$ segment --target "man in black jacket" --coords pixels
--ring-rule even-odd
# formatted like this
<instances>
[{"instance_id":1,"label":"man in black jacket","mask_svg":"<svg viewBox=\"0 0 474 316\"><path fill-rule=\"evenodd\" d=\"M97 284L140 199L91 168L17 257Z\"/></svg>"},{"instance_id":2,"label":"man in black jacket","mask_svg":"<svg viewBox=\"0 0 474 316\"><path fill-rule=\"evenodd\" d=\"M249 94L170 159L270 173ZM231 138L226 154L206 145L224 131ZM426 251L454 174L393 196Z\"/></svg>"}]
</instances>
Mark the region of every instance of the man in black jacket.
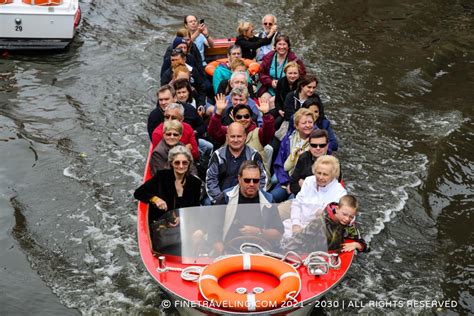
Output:
<instances>
[{"instance_id":1,"label":"man in black jacket","mask_svg":"<svg viewBox=\"0 0 474 316\"><path fill-rule=\"evenodd\" d=\"M175 89L170 85L166 84L159 88L157 95L158 100L156 108L150 113L148 120L148 124L147 129L151 140L154 129L160 124L164 121L164 112L169 104L177 102ZM197 110L191 105L187 103L182 103L184 110L184 122L190 124L193 128L198 137L203 136L206 131L206 127L202 119L197 112Z\"/></svg>"},{"instance_id":2,"label":"man in black jacket","mask_svg":"<svg viewBox=\"0 0 474 316\"><path fill-rule=\"evenodd\" d=\"M324 155L328 154L328 139L329 139L327 131L323 129L317 129L312 131L309 137L308 141L310 146L308 151L302 154L299 158L292 174L290 178L290 190L295 196L300 190L305 178L313 175L312 167L317 158Z\"/></svg>"},{"instance_id":3,"label":"man in black jacket","mask_svg":"<svg viewBox=\"0 0 474 316\"><path fill-rule=\"evenodd\" d=\"M191 86L197 91L198 95L198 100L197 100L199 104L206 104L206 89L204 81L203 75L199 72L198 67L193 67L186 63L186 54L181 48L177 48L172 50L171 55L171 67L164 72L161 77L161 85L168 84L172 81L173 75L173 67L176 65L185 65L189 70L191 75L189 79Z\"/></svg>"}]
</instances>

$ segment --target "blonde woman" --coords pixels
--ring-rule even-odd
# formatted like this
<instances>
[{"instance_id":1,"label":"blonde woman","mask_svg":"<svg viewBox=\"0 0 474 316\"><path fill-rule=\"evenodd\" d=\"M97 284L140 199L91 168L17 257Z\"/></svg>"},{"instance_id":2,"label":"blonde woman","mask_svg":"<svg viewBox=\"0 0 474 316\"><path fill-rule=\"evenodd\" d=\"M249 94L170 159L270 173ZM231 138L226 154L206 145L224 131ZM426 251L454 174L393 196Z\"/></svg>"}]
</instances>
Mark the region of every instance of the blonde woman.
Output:
<instances>
[{"instance_id":1,"label":"blonde woman","mask_svg":"<svg viewBox=\"0 0 474 316\"><path fill-rule=\"evenodd\" d=\"M329 155L323 155L316 160L312 167L313 175L306 178L303 183L301 190L296 196L296 200L292 203L290 223L284 221L285 229L285 236L287 237L298 233L315 218L316 211L324 209L328 204L333 202L337 203L341 197L347 194L346 190L338 181L340 173L340 164L336 157Z\"/></svg>"},{"instance_id":2,"label":"blonde woman","mask_svg":"<svg viewBox=\"0 0 474 316\"><path fill-rule=\"evenodd\" d=\"M310 110L302 108L295 113L294 120L295 130L288 132L282 140L277 157L274 163L274 172L278 182L275 187L271 192L274 198L275 202L279 203L287 199L291 193L289 188L290 176L292 174L297 161L300 155L309 149L308 140L313 129L314 121L313 113Z\"/></svg>"},{"instance_id":3,"label":"blonde woman","mask_svg":"<svg viewBox=\"0 0 474 316\"><path fill-rule=\"evenodd\" d=\"M158 170L169 169L171 168L168 159L168 154L171 148L175 147L177 145L183 145L180 141L183 131L183 127L180 121L174 120L169 120L164 122L163 127L163 138L154 149L151 157L150 164L151 175L154 176Z\"/></svg>"},{"instance_id":4,"label":"blonde woman","mask_svg":"<svg viewBox=\"0 0 474 316\"><path fill-rule=\"evenodd\" d=\"M254 27L252 23L244 21L240 21L237 30L238 35L235 44L241 47L242 53L242 58L252 59L256 59L257 49L265 45L271 44L273 37L277 30L276 24L272 26L269 32L265 38L261 38L254 36Z\"/></svg>"}]
</instances>

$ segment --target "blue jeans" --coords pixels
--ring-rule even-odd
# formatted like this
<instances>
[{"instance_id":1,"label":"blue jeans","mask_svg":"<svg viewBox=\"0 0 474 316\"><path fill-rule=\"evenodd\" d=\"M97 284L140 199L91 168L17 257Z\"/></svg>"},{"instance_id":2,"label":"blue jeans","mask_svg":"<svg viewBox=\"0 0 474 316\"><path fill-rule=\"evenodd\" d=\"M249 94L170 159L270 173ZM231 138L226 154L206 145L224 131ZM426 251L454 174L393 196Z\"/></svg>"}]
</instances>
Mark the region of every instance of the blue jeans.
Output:
<instances>
[{"instance_id":1,"label":"blue jeans","mask_svg":"<svg viewBox=\"0 0 474 316\"><path fill-rule=\"evenodd\" d=\"M288 199L289 197L289 195L286 189L282 188L280 184L278 182L274 189L269 193L272 194L274 201L274 203L279 203L284 201Z\"/></svg>"},{"instance_id":2,"label":"blue jeans","mask_svg":"<svg viewBox=\"0 0 474 316\"><path fill-rule=\"evenodd\" d=\"M205 139L199 138L198 141L198 148L200 156L200 162L206 167L207 167L210 157L213 151L213 144Z\"/></svg>"}]
</instances>

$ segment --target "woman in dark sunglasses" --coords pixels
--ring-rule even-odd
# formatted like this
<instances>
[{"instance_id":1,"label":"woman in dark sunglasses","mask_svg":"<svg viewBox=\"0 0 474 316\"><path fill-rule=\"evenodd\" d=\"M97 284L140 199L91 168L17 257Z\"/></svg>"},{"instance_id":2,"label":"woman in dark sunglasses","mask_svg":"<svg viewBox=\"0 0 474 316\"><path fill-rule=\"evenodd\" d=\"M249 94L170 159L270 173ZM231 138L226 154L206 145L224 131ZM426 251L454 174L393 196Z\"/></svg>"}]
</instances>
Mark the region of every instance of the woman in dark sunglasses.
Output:
<instances>
[{"instance_id":1,"label":"woman in dark sunglasses","mask_svg":"<svg viewBox=\"0 0 474 316\"><path fill-rule=\"evenodd\" d=\"M273 116L269 112L269 105L268 100L261 98L259 101L260 105L258 110L262 113L263 123L261 127L258 128L252 116L253 112L249 106L245 104L239 104L232 109L231 117L234 121L243 125L247 133L246 144L257 151L258 151L262 158L268 175L269 173L271 160L271 156L265 152L264 148L272 139L275 132L274 121ZM227 106L224 94L220 94L216 96L216 113L213 114L208 125L208 135L219 145L224 144L226 139L227 127L222 124L222 116Z\"/></svg>"},{"instance_id":2,"label":"woman in dark sunglasses","mask_svg":"<svg viewBox=\"0 0 474 316\"><path fill-rule=\"evenodd\" d=\"M163 138L154 149L152 155L150 162L150 167L151 175L154 176L158 170L171 169L170 163L168 160L168 155L170 150L176 146L180 145L184 146L184 144L180 142L181 136L182 138L183 128L182 123L176 120L168 120L163 123ZM191 172L194 174L197 174L196 169L193 164Z\"/></svg>"}]
</instances>

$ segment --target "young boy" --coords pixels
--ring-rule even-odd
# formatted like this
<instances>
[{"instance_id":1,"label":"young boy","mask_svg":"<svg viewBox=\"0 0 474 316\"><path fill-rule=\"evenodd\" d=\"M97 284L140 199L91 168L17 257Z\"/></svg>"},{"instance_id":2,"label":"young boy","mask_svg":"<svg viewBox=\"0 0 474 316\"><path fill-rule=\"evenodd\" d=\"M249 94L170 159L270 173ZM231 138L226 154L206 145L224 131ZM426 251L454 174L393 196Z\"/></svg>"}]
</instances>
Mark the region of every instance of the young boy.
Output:
<instances>
[{"instance_id":1,"label":"young boy","mask_svg":"<svg viewBox=\"0 0 474 316\"><path fill-rule=\"evenodd\" d=\"M340 250L343 252L351 251L356 249L361 252L369 251L367 245L356 226L355 219L357 211L358 205L357 199L352 195L346 195L340 198L339 203L331 203L306 226L303 230L292 237L284 241L282 246L287 251L294 251L300 253L309 253L315 251L325 251L325 246L317 242L322 239L326 239L327 245L327 250ZM350 242L346 242L349 238Z\"/></svg>"}]
</instances>

